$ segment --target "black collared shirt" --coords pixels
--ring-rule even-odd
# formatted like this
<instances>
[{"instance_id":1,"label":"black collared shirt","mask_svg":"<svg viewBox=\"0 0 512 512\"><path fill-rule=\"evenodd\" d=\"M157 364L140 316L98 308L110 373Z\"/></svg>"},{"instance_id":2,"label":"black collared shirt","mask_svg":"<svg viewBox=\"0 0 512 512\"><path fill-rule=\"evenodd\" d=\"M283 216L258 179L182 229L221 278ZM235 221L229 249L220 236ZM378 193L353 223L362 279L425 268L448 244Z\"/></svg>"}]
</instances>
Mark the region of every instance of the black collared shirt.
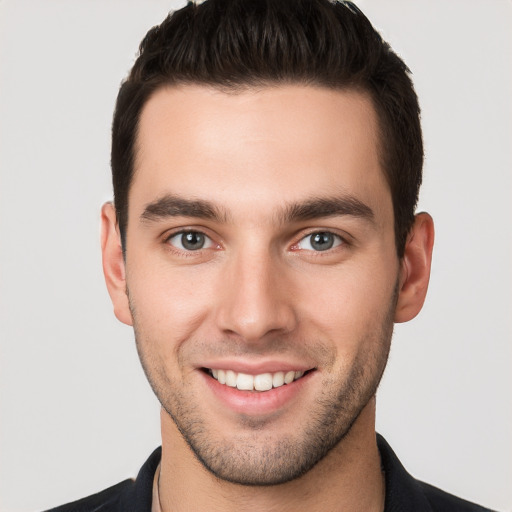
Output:
<instances>
[{"instance_id":1,"label":"black collared shirt","mask_svg":"<svg viewBox=\"0 0 512 512\"><path fill-rule=\"evenodd\" d=\"M383 468L385 472L386 495L385 500L385 512L490 512L490 509L485 508L461 499L423 482L418 481L408 474L389 445L382 436L377 435L377 439ZM142 467L135 480L126 480L99 493L75 502L52 509L47 512L151 512L152 496L154 475L161 459L161 448L157 448Z\"/></svg>"}]
</instances>

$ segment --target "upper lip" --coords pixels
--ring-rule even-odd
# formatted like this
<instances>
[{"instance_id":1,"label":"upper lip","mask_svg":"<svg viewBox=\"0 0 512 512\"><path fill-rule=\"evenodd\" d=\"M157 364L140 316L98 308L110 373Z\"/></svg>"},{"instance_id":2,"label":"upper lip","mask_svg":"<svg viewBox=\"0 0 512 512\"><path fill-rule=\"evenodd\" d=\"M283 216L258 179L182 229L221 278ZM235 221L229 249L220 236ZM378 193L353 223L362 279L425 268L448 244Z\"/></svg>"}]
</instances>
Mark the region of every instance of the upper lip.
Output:
<instances>
[{"instance_id":1,"label":"upper lip","mask_svg":"<svg viewBox=\"0 0 512 512\"><path fill-rule=\"evenodd\" d=\"M237 373L242 373L252 375L257 375L267 373L275 373L281 371L285 372L290 371L301 371L305 372L309 370L315 369L315 365L302 362L271 360L256 362L245 361L237 359L219 359L205 362L199 366L201 368L214 369L231 370Z\"/></svg>"}]
</instances>

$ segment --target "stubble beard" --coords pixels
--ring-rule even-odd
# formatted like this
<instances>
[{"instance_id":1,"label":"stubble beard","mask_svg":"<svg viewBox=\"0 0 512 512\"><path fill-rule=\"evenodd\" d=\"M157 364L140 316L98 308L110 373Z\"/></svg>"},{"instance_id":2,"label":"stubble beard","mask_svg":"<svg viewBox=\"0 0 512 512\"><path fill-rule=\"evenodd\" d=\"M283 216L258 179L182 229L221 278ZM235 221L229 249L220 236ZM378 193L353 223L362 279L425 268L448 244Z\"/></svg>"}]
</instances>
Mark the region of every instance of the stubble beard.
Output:
<instances>
[{"instance_id":1,"label":"stubble beard","mask_svg":"<svg viewBox=\"0 0 512 512\"><path fill-rule=\"evenodd\" d=\"M374 331L367 334L361 345L372 348L371 352L360 351L346 377L331 375L322 381L322 392L311 406L305 422L301 425L292 424L286 436L276 436L272 429L271 420L255 420L249 417L241 418L243 433L232 436L223 435L210 427L208 421L194 405L200 403L197 397L184 393L185 386L167 374L163 364L146 352L145 348L151 345L151 340L145 339L138 328L135 309L132 304L132 311L137 348L144 371L152 388L166 413L170 416L194 455L201 464L216 477L222 480L242 485L255 486L269 486L282 484L300 477L311 469L345 438L363 410L376 392L387 362L393 330L393 320L397 297L396 288L389 310Z\"/></svg>"}]
</instances>

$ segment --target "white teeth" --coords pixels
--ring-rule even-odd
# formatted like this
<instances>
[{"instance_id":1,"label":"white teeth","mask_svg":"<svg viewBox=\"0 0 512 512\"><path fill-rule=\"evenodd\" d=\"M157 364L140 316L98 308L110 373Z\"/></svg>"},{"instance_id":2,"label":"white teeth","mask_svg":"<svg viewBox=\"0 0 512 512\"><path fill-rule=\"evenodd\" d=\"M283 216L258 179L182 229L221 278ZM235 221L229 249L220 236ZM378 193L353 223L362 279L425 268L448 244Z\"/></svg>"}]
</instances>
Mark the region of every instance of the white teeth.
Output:
<instances>
[{"instance_id":1,"label":"white teeth","mask_svg":"<svg viewBox=\"0 0 512 512\"><path fill-rule=\"evenodd\" d=\"M211 369L211 375L220 383L240 390L257 391L267 391L273 388L281 387L286 384L290 384L304 375L304 371L291 371L285 372L281 371L273 373L266 373L255 375L255 376L243 373L237 373L231 370Z\"/></svg>"},{"instance_id":2,"label":"white teeth","mask_svg":"<svg viewBox=\"0 0 512 512\"><path fill-rule=\"evenodd\" d=\"M239 373L236 379L236 387L240 390L253 390L254 386L254 377L251 375L240 373Z\"/></svg>"},{"instance_id":3,"label":"white teeth","mask_svg":"<svg viewBox=\"0 0 512 512\"><path fill-rule=\"evenodd\" d=\"M285 384L290 384L295 378L295 373L294 371L290 371L285 374L284 379Z\"/></svg>"},{"instance_id":4,"label":"white teeth","mask_svg":"<svg viewBox=\"0 0 512 512\"><path fill-rule=\"evenodd\" d=\"M254 389L258 391L266 391L272 389L273 383L273 381L272 374L268 373L264 373L266 374L261 374L254 377Z\"/></svg>"},{"instance_id":5,"label":"white teeth","mask_svg":"<svg viewBox=\"0 0 512 512\"><path fill-rule=\"evenodd\" d=\"M273 376L273 383L272 381L273 387L279 387L283 385L284 383L284 372L276 372Z\"/></svg>"},{"instance_id":6,"label":"white teeth","mask_svg":"<svg viewBox=\"0 0 512 512\"><path fill-rule=\"evenodd\" d=\"M236 387L237 374L233 371L231 370L227 370L226 373L226 385L232 387Z\"/></svg>"}]
</instances>

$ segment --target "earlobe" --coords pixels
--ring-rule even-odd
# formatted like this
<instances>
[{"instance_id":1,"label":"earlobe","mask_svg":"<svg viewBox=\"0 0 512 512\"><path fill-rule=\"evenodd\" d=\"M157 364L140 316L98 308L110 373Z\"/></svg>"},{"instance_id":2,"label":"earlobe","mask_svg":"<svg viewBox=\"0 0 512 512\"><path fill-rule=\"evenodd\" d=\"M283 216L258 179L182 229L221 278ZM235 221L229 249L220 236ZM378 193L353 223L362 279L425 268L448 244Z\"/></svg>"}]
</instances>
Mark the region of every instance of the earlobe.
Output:
<instances>
[{"instance_id":1,"label":"earlobe","mask_svg":"<svg viewBox=\"0 0 512 512\"><path fill-rule=\"evenodd\" d=\"M110 202L103 204L101 212L101 243L103 271L108 291L112 301L116 317L122 322L128 325L132 325L133 323L129 306L126 284L125 271L125 264L114 205Z\"/></svg>"},{"instance_id":2,"label":"earlobe","mask_svg":"<svg viewBox=\"0 0 512 512\"><path fill-rule=\"evenodd\" d=\"M399 323L409 321L419 313L424 303L429 283L434 236L434 226L432 217L427 213L421 213L416 215L414 224L407 238L405 250L401 263L398 300L395 315L395 322Z\"/></svg>"}]
</instances>

